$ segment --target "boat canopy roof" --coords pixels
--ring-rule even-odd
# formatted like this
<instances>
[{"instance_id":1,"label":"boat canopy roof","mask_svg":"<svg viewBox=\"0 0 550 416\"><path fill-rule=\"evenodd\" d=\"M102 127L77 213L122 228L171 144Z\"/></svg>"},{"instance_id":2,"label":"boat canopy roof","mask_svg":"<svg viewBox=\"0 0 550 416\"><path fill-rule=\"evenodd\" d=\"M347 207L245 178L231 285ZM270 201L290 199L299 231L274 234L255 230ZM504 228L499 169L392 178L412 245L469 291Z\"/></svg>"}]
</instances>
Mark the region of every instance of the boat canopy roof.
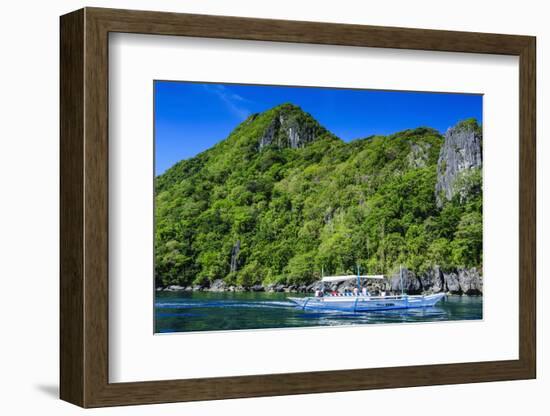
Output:
<instances>
[{"instance_id":1,"label":"boat canopy roof","mask_svg":"<svg viewBox=\"0 0 550 416\"><path fill-rule=\"evenodd\" d=\"M383 279L385 275L359 275L361 276L353 275L340 275L338 276L325 276L320 280L323 282L332 282L343 281L353 279L357 279L358 277L362 279Z\"/></svg>"}]
</instances>

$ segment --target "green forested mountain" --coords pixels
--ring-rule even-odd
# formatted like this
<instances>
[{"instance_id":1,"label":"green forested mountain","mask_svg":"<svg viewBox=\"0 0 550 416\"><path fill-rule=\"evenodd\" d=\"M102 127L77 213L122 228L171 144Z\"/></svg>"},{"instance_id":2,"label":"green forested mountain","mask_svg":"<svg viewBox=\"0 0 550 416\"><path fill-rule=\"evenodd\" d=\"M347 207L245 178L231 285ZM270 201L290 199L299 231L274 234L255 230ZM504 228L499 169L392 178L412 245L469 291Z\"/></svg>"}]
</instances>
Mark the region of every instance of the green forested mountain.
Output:
<instances>
[{"instance_id":1,"label":"green forested mountain","mask_svg":"<svg viewBox=\"0 0 550 416\"><path fill-rule=\"evenodd\" d=\"M400 264L420 273L436 265L446 269L481 265L482 237L481 160L464 163L465 151L460 146L471 146L470 135L481 143L481 130L475 120L463 121L444 136L431 128L421 127L387 136L373 136L346 143L322 127L308 114L292 104L284 104L265 112L251 116L241 124L224 140L193 158L181 161L156 178L156 225L155 246L156 282L158 286L171 284L188 285L223 279L229 284L246 286L274 283L308 283L318 278L322 267L326 273L342 273L353 271L357 263L370 273L392 273Z\"/></svg>"}]
</instances>

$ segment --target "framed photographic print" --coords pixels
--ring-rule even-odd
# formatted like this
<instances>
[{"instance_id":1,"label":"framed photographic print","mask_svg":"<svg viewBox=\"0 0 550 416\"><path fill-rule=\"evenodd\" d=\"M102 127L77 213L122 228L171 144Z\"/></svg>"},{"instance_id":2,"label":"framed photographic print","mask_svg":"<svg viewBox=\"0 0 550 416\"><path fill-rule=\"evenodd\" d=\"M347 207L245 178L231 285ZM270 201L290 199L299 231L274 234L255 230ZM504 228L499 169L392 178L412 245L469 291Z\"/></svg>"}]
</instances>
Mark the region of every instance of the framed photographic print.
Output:
<instances>
[{"instance_id":1,"label":"framed photographic print","mask_svg":"<svg viewBox=\"0 0 550 416\"><path fill-rule=\"evenodd\" d=\"M89 8L61 16L61 399L85 407L265 396L534 378L536 373L535 286L535 43L534 37Z\"/></svg>"}]
</instances>

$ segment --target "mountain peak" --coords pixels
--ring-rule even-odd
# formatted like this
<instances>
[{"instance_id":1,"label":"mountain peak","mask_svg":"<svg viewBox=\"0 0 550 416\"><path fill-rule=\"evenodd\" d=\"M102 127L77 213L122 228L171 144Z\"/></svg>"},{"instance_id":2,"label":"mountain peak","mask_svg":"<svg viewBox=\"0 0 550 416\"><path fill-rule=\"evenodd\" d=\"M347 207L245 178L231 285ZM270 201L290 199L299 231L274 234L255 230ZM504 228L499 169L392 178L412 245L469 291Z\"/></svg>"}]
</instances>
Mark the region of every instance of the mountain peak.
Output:
<instances>
[{"instance_id":1,"label":"mountain peak","mask_svg":"<svg viewBox=\"0 0 550 416\"><path fill-rule=\"evenodd\" d=\"M271 121L263 133L259 140L259 149L269 146L274 146L278 148L300 148L313 141L327 132L312 116L304 111L298 106L288 103L284 103L273 108L266 113L271 113Z\"/></svg>"},{"instance_id":2,"label":"mountain peak","mask_svg":"<svg viewBox=\"0 0 550 416\"><path fill-rule=\"evenodd\" d=\"M462 132L468 132L473 133L479 136L483 133L481 131L481 127L475 118L469 118L464 120L460 121L454 126L450 127L446 133L446 135L455 134Z\"/></svg>"},{"instance_id":3,"label":"mountain peak","mask_svg":"<svg viewBox=\"0 0 550 416\"><path fill-rule=\"evenodd\" d=\"M278 105L272 108L271 110L285 112L292 112L296 111L300 112L305 113L305 112L301 107L290 102L286 102Z\"/></svg>"}]
</instances>

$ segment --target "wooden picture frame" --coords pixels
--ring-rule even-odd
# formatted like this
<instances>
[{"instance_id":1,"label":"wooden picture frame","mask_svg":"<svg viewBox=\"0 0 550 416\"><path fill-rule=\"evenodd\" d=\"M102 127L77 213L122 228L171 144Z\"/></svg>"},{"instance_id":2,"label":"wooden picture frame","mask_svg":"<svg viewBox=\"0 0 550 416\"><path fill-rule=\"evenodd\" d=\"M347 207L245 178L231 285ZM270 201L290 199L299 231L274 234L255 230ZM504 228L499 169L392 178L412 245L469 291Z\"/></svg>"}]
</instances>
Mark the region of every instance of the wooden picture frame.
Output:
<instances>
[{"instance_id":1,"label":"wooden picture frame","mask_svg":"<svg viewBox=\"0 0 550 416\"><path fill-rule=\"evenodd\" d=\"M306 22L92 8L86 8L61 16L61 87L60 96L61 124L60 183L61 190L60 263L60 395L62 399L83 407L93 407L328 392L536 378L536 280L535 276L536 250L535 106L536 41L534 37L524 36ZM110 32L305 43L507 55L518 56L520 69L519 92L519 158L520 164L519 197L519 359L515 360L298 373L123 383L110 383L108 377L108 139L108 36Z\"/></svg>"}]
</instances>

